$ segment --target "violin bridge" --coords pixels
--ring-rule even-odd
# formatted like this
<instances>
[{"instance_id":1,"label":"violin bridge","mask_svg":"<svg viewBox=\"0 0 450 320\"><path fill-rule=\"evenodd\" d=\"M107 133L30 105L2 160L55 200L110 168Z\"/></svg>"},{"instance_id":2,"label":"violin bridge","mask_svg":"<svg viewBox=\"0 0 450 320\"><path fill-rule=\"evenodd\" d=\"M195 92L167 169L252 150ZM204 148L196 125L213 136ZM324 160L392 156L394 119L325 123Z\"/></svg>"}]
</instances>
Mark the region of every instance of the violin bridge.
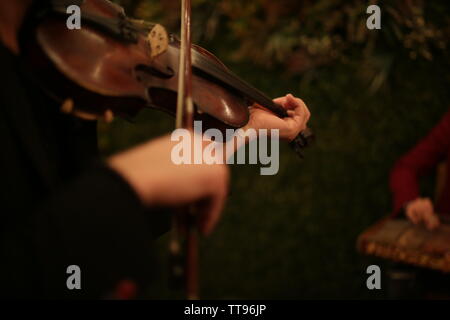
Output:
<instances>
[{"instance_id":1,"label":"violin bridge","mask_svg":"<svg viewBox=\"0 0 450 320\"><path fill-rule=\"evenodd\" d=\"M159 24L156 24L150 31L147 36L148 41L150 45L150 57L153 58L161 54L167 50L169 43L169 38L167 32L163 26Z\"/></svg>"}]
</instances>

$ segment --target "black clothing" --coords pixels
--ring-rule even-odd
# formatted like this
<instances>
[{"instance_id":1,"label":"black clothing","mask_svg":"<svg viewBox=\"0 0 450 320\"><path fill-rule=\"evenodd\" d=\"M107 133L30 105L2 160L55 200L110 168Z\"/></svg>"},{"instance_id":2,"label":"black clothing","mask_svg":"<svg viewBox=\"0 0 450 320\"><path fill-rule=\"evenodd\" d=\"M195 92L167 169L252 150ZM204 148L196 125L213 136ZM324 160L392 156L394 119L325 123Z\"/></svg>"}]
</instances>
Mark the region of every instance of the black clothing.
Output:
<instances>
[{"instance_id":1,"label":"black clothing","mask_svg":"<svg viewBox=\"0 0 450 320\"><path fill-rule=\"evenodd\" d=\"M131 187L117 174L99 161L93 162L97 154L95 122L84 121L59 112L59 107L38 90L28 79L19 59L0 44L0 61L3 83L0 87L0 196L0 295L6 297L69 298L101 298L110 293L121 279L135 280L140 286L149 284L153 263L150 252L151 239L157 236L154 225L166 227L166 220L154 222L149 219L163 214L145 210ZM78 265L81 269L81 290L67 290L66 283L68 276L66 270L69 265Z\"/></svg>"}]
</instances>

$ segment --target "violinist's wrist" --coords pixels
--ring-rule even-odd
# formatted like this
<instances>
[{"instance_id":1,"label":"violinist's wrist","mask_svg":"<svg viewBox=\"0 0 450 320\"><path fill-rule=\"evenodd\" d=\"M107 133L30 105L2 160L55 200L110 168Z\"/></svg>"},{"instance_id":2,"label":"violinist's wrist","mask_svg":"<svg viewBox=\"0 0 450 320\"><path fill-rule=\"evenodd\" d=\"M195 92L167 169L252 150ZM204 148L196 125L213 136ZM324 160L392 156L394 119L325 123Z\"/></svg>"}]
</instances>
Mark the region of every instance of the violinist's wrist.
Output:
<instances>
[{"instance_id":1,"label":"violinist's wrist","mask_svg":"<svg viewBox=\"0 0 450 320\"><path fill-rule=\"evenodd\" d=\"M240 129L244 131L244 132L250 129L252 129L256 131L257 132L259 131L251 125L250 122L248 123L244 126L240 128Z\"/></svg>"},{"instance_id":2,"label":"violinist's wrist","mask_svg":"<svg viewBox=\"0 0 450 320\"><path fill-rule=\"evenodd\" d=\"M107 165L124 179L130 186L132 188L143 205L148 206L155 202L155 195L157 187L158 174L152 174L146 170L139 169L140 165L137 155L131 152L126 152L110 157L107 161ZM152 179L146 177L151 175Z\"/></svg>"},{"instance_id":3,"label":"violinist's wrist","mask_svg":"<svg viewBox=\"0 0 450 320\"><path fill-rule=\"evenodd\" d=\"M237 139L235 142L236 148L236 150L240 148L242 145L247 144L254 140L258 139L260 134L259 130L255 128L248 125L246 125L236 131L235 135Z\"/></svg>"}]
</instances>

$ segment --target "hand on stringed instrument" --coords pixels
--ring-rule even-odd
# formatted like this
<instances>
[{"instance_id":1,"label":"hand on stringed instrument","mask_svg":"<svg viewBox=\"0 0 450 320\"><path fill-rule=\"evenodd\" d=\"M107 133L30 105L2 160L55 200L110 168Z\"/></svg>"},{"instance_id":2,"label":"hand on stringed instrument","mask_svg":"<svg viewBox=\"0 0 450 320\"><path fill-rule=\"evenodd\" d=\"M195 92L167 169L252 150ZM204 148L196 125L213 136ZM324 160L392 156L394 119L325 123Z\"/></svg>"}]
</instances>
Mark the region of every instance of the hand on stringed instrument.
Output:
<instances>
[{"instance_id":1,"label":"hand on stringed instrument","mask_svg":"<svg viewBox=\"0 0 450 320\"><path fill-rule=\"evenodd\" d=\"M250 108L250 118L248 124L243 129L247 129L252 128L256 130L261 129L279 129L280 138L286 140L291 141L302 131L307 128L307 123L311 114L305 103L300 99L295 97L291 94L287 94L286 96L277 98L272 101L280 105L287 110L289 117L284 118L280 118L271 112L259 105L255 104Z\"/></svg>"},{"instance_id":2,"label":"hand on stringed instrument","mask_svg":"<svg viewBox=\"0 0 450 320\"><path fill-rule=\"evenodd\" d=\"M420 198L420 197L411 201L405 205L405 214L410 221L415 224L422 224L429 230L434 230L439 227L440 221L438 215L435 213L433 204L430 198Z\"/></svg>"}]
</instances>

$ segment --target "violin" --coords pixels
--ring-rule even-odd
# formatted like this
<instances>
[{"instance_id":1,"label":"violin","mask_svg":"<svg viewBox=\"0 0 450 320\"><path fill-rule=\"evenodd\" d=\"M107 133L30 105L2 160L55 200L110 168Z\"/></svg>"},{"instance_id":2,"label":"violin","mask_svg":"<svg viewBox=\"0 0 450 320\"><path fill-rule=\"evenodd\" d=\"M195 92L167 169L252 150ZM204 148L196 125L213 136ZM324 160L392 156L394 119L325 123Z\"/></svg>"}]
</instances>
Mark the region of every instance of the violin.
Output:
<instances>
[{"instance_id":1,"label":"violin","mask_svg":"<svg viewBox=\"0 0 450 320\"><path fill-rule=\"evenodd\" d=\"M50 0L48 6L32 16L33 34L25 44L26 59L39 78L35 81L52 97L61 104L61 111L74 114L83 118L112 120L115 115L131 120L142 108L153 108L175 115L178 89L180 48L180 41L175 35L167 33L163 26L139 20L131 19L126 16L123 8L107 0ZM201 120L205 130L209 128L216 128L223 131L228 128L241 128L249 121L249 107L255 103L264 107L280 117L288 117L286 110L274 102L263 93L235 75L214 55L202 47L191 44L192 66L192 98L194 106L194 120ZM80 6L82 28L78 30L70 30L66 27L67 7L74 4ZM294 147L301 153L301 149L309 144L313 138L312 132L307 128L294 141Z\"/></svg>"},{"instance_id":2,"label":"violin","mask_svg":"<svg viewBox=\"0 0 450 320\"><path fill-rule=\"evenodd\" d=\"M123 8L107 0L49 0L47 5L31 11L32 15L27 18L28 40L22 44L26 62L34 72L37 84L51 97L60 103L63 112L87 119L103 119L110 122L116 114L129 120L144 108L154 108L177 116L177 127L191 128L193 120L200 120L204 129L215 128L222 130L240 128L247 124L249 117L249 105L258 104L280 117L288 117L286 110L255 88L232 73L220 60L207 50L190 42L190 0L182 0L182 14L182 39L168 33L163 26L127 17ZM187 206L180 220L180 215L175 215L174 230L170 247L173 257L173 272L176 278L185 273L187 277L188 297L197 298L197 254L195 231L195 214L192 206ZM71 30L66 27L67 7L76 4L81 10L82 29ZM307 129L290 143L301 156L303 148L309 144L315 136ZM187 268L183 270L177 226L181 223L186 231L187 253Z\"/></svg>"}]
</instances>

